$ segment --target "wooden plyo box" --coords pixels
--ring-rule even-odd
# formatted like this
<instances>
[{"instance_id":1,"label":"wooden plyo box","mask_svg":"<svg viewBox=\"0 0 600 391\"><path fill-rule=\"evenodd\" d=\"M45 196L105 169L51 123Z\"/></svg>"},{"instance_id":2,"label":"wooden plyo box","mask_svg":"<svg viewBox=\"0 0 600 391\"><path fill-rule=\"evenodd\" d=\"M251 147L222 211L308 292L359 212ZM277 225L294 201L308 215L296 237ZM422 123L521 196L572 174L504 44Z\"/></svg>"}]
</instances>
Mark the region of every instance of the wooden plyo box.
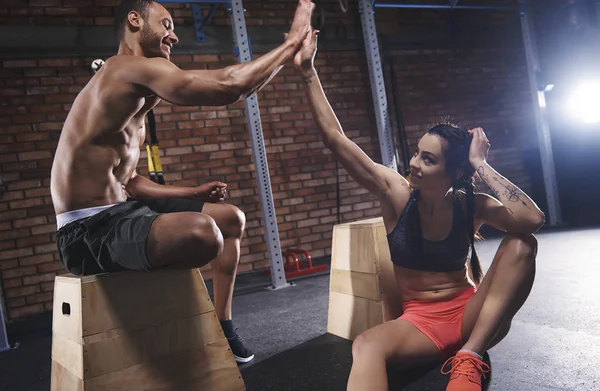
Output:
<instances>
[{"instance_id":1,"label":"wooden plyo box","mask_svg":"<svg viewBox=\"0 0 600 391\"><path fill-rule=\"evenodd\" d=\"M51 391L189 391L193 390L220 391L245 390L245 385L216 315L201 274L196 270L172 270L165 269L149 272L123 272L82 277L70 275L56 277L54 295Z\"/></svg>"},{"instance_id":2,"label":"wooden plyo box","mask_svg":"<svg viewBox=\"0 0 600 391\"><path fill-rule=\"evenodd\" d=\"M335 335L351 340L364 331L389 320L395 319L401 315L401 302L396 283L387 240L386 231L382 218L374 218L350 223L335 225L333 230L328 319L328 332Z\"/></svg>"}]
</instances>

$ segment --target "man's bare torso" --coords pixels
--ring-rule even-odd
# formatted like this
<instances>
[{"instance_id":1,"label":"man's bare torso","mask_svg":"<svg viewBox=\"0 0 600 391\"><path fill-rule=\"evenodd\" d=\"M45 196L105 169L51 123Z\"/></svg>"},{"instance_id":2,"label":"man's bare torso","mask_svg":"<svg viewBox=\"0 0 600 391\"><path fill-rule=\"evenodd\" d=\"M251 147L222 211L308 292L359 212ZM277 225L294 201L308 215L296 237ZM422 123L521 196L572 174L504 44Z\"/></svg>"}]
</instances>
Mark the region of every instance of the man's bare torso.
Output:
<instances>
[{"instance_id":1,"label":"man's bare torso","mask_svg":"<svg viewBox=\"0 0 600 391\"><path fill-rule=\"evenodd\" d=\"M127 197L125 186L136 168L139 158L140 148L145 138L144 118L148 111L158 104L159 100L151 91L142 91L140 88L124 82L120 76L123 72L134 71L126 66L129 56L116 56L109 59L78 95L74 102L63 127L53 164L51 178L51 193L56 214L78 209L112 204L125 201Z\"/></svg>"}]
</instances>

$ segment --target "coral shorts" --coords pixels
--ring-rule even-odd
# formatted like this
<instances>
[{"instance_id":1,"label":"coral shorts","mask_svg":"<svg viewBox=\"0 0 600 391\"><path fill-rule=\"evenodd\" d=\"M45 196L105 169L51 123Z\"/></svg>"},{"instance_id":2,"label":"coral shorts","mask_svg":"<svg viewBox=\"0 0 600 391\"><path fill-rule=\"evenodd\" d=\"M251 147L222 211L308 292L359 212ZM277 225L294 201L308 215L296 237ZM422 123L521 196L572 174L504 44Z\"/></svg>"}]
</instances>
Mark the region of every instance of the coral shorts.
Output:
<instances>
[{"instance_id":1,"label":"coral shorts","mask_svg":"<svg viewBox=\"0 0 600 391\"><path fill-rule=\"evenodd\" d=\"M459 295L448 301L410 300L402 303L403 313L399 319L405 320L411 323L419 330L432 340L445 358L450 357L463 346L464 342L462 339L462 318L465 306L469 300L475 293L475 287L464 289Z\"/></svg>"}]
</instances>

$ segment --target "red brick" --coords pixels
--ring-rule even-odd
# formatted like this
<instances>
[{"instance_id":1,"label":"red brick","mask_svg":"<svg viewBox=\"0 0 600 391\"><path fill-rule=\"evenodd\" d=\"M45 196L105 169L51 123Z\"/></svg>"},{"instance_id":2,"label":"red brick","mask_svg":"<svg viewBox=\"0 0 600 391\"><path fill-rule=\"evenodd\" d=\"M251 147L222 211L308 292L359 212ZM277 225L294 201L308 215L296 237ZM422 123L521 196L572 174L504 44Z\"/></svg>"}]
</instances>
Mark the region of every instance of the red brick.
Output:
<instances>
[{"instance_id":1,"label":"red brick","mask_svg":"<svg viewBox=\"0 0 600 391\"><path fill-rule=\"evenodd\" d=\"M90 6L93 4L93 0L63 0L63 4L61 4L65 7L79 7Z\"/></svg>"},{"instance_id":2,"label":"red brick","mask_svg":"<svg viewBox=\"0 0 600 391\"><path fill-rule=\"evenodd\" d=\"M45 102L48 103L72 103L76 97L76 95L72 94L66 94L63 93L59 94L46 94L45 98ZM58 87L54 86L52 87L38 87L41 88L47 88L58 89Z\"/></svg>"},{"instance_id":3,"label":"red brick","mask_svg":"<svg viewBox=\"0 0 600 391\"><path fill-rule=\"evenodd\" d=\"M37 131L40 131L57 130L61 130L63 126L63 122L44 122L46 123L36 124L35 127Z\"/></svg>"},{"instance_id":4,"label":"red brick","mask_svg":"<svg viewBox=\"0 0 600 391\"><path fill-rule=\"evenodd\" d=\"M58 261L53 261L55 262L38 264L37 267L37 271L41 273L44 273L54 271L63 271L65 270L61 263Z\"/></svg>"},{"instance_id":5,"label":"red brick","mask_svg":"<svg viewBox=\"0 0 600 391\"><path fill-rule=\"evenodd\" d=\"M43 199L39 198L35 198L31 199L27 199L23 200L13 201L9 203L10 208L14 210L17 209L25 208L33 206L38 206L44 204Z\"/></svg>"},{"instance_id":6,"label":"red brick","mask_svg":"<svg viewBox=\"0 0 600 391\"><path fill-rule=\"evenodd\" d=\"M2 281L2 284L5 290L6 289L14 288L22 286L22 282L21 278L14 278L12 279L6 279Z\"/></svg>"},{"instance_id":7,"label":"red brick","mask_svg":"<svg viewBox=\"0 0 600 391\"><path fill-rule=\"evenodd\" d=\"M56 86L34 86L32 87L27 87L26 90L27 95L45 95L56 94L59 92L59 88Z\"/></svg>"},{"instance_id":8,"label":"red brick","mask_svg":"<svg viewBox=\"0 0 600 391\"><path fill-rule=\"evenodd\" d=\"M2 241L0 241L0 250L4 250L13 249L16 247L16 242L12 240L6 240L6 239L3 234L2 237Z\"/></svg>"},{"instance_id":9,"label":"red brick","mask_svg":"<svg viewBox=\"0 0 600 391\"><path fill-rule=\"evenodd\" d=\"M15 211L0 212L0 222L5 221L14 220L16 219L23 218L27 215L25 210L17 210Z\"/></svg>"},{"instance_id":10,"label":"red brick","mask_svg":"<svg viewBox=\"0 0 600 391\"><path fill-rule=\"evenodd\" d=\"M73 84L73 78L71 77L42 77L41 80L41 84L44 85L49 86L64 85L68 85Z\"/></svg>"},{"instance_id":11,"label":"red brick","mask_svg":"<svg viewBox=\"0 0 600 391\"><path fill-rule=\"evenodd\" d=\"M49 235L39 235L37 236L32 236L25 238L17 240L17 244L19 248L30 247L39 244L47 243L51 240Z\"/></svg>"},{"instance_id":12,"label":"red brick","mask_svg":"<svg viewBox=\"0 0 600 391\"><path fill-rule=\"evenodd\" d=\"M10 319L16 319L28 316L42 313L44 310L44 306L41 304L36 304L32 305L18 307L13 309L9 309L8 314Z\"/></svg>"},{"instance_id":13,"label":"red brick","mask_svg":"<svg viewBox=\"0 0 600 391\"><path fill-rule=\"evenodd\" d=\"M19 259L18 264L21 266L26 266L39 265L37 264L52 262L53 258L53 255L48 253L44 253L46 254L41 254L28 257L23 257Z\"/></svg>"},{"instance_id":14,"label":"red brick","mask_svg":"<svg viewBox=\"0 0 600 391\"><path fill-rule=\"evenodd\" d=\"M47 243L49 244L40 245L36 245L35 248L35 253L37 254L44 253L55 252L57 251L57 247L56 243Z\"/></svg>"},{"instance_id":15,"label":"red brick","mask_svg":"<svg viewBox=\"0 0 600 391\"><path fill-rule=\"evenodd\" d=\"M49 272L51 273L39 274L31 276L26 276L22 278L23 284L24 285L26 286L35 284L37 287L40 283L45 282L54 281L56 274L55 272Z\"/></svg>"},{"instance_id":16,"label":"red brick","mask_svg":"<svg viewBox=\"0 0 600 391\"><path fill-rule=\"evenodd\" d=\"M26 181L20 181L14 182L9 184L9 189L12 191L17 190L28 189L32 188L39 187L41 184L39 180L30 180Z\"/></svg>"},{"instance_id":17,"label":"red brick","mask_svg":"<svg viewBox=\"0 0 600 391\"><path fill-rule=\"evenodd\" d=\"M46 158L51 158L52 156L51 152L49 151L38 151L34 152L22 152L18 154L19 160L21 161L34 160L38 160Z\"/></svg>"},{"instance_id":18,"label":"red brick","mask_svg":"<svg viewBox=\"0 0 600 391\"><path fill-rule=\"evenodd\" d=\"M28 296L26 299L27 304L44 303L48 303L52 301L53 297L53 293L51 292L45 292L43 293L39 293Z\"/></svg>"},{"instance_id":19,"label":"red brick","mask_svg":"<svg viewBox=\"0 0 600 391\"><path fill-rule=\"evenodd\" d=\"M47 187L38 187L36 188L32 188L28 190L25 190L25 196L28 198L43 196L49 196L50 194L50 189ZM39 180L37 183L39 184Z\"/></svg>"},{"instance_id":20,"label":"red brick","mask_svg":"<svg viewBox=\"0 0 600 391\"><path fill-rule=\"evenodd\" d=\"M32 266L30 267L23 267L11 269L3 270L2 275L3 273L3 278L7 279L12 278L21 277L23 276L35 274L36 270L36 268Z\"/></svg>"},{"instance_id":21,"label":"red brick","mask_svg":"<svg viewBox=\"0 0 600 391\"><path fill-rule=\"evenodd\" d=\"M16 228L26 227L30 227L47 223L47 221L46 217L42 216L39 216L35 217L31 217L24 219L14 220L12 225Z\"/></svg>"},{"instance_id":22,"label":"red brick","mask_svg":"<svg viewBox=\"0 0 600 391\"><path fill-rule=\"evenodd\" d=\"M19 297L21 298L17 298L9 300L6 302L8 309L16 308L24 306L26 303L26 298L24 297Z\"/></svg>"},{"instance_id":23,"label":"red brick","mask_svg":"<svg viewBox=\"0 0 600 391\"><path fill-rule=\"evenodd\" d=\"M3 61L3 67L6 68L32 68L37 66L38 65L36 60L7 60Z\"/></svg>"},{"instance_id":24,"label":"red brick","mask_svg":"<svg viewBox=\"0 0 600 391\"><path fill-rule=\"evenodd\" d=\"M32 285L28 286L23 286L15 288L10 289L6 289L5 293L7 299L11 299L20 297L29 296L39 292L41 290L40 289L39 285Z\"/></svg>"},{"instance_id":25,"label":"red brick","mask_svg":"<svg viewBox=\"0 0 600 391\"><path fill-rule=\"evenodd\" d=\"M46 282L41 284L41 291L44 292L53 292L54 288L54 281L50 282Z\"/></svg>"},{"instance_id":26,"label":"red brick","mask_svg":"<svg viewBox=\"0 0 600 391\"><path fill-rule=\"evenodd\" d=\"M41 225L33 227L31 227L31 232L33 235L37 235L46 233L50 233L54 232L58 229L57 228L55 224L48 224L44 225Z\"/></svg>"},{"instance_id":27,"label":"red brick","mask_svg":"<svg viewBox=\"0 0 600 391\"><path fill-rule=\"evenodd\" d=\"M217 55L193 55L193 62L198 63L217 62L215 63L219 62L219 56Z\"/></svg>"}]
</instances>

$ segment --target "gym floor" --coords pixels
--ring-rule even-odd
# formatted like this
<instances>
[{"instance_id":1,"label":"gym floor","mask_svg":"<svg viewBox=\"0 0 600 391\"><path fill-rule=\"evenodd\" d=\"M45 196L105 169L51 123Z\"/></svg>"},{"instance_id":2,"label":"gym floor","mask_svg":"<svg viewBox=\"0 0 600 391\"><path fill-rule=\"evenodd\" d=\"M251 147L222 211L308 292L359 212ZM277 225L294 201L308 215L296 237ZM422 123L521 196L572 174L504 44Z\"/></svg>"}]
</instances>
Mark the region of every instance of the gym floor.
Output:
<instances>
[{"instance_id":1,"label":"gym floor","mask_svg":"<svg viewBox=\"0 0 600 391\"><path fill-rule=\"evenodd\" d=\"M600 227L580 230L545 231L537 234L539 245L536 282L528 300L513 321L511 332L501 344L488 352L493 372L486 389L493 391L584 391L600 390L600 307L598 300L600 296L600 264L598 260ZM276 291L260 289L270 279L262 274L240 276L234 300L234 318L240 334L256 353L255 361L240 367L248 391L344 390L352 362L351 342L326 333L329 279L328 273L294 281L294 286ZM50 383L51 317L47 315L10 325L9 336L21 344L17 349L0 353L0 391L48 391ZM443 391L447 380L438 365L404 373L390 371L390 390L421 391ZM488 268L500 239L490 238L476 244L484 269Z\"/></svg>"}]
</instances>

